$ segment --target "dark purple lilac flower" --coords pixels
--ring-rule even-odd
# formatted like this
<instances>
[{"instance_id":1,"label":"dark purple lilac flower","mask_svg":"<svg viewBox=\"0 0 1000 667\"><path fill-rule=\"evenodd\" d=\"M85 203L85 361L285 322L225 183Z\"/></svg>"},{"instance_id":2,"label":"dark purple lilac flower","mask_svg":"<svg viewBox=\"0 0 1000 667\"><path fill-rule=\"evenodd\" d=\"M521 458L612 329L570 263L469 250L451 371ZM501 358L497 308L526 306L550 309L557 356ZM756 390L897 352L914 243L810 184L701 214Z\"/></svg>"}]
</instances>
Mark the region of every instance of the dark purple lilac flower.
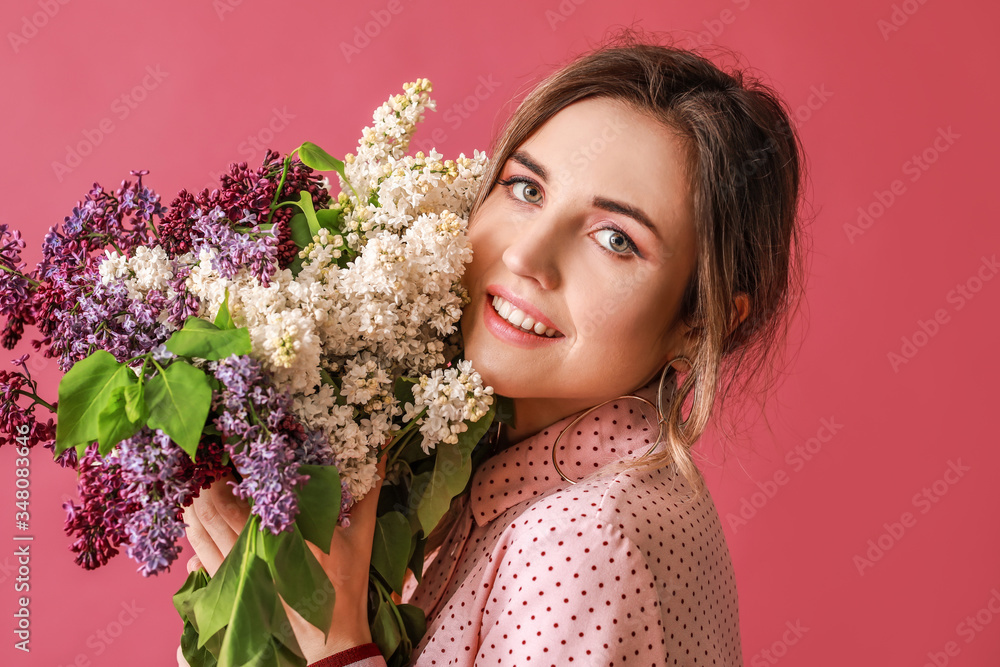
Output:
<instances>
[{"instance_id":1,"label":"dark purple lilac flower","mask_svg":"<svg viewBox=\"0 0 1000 667\"><path fill-rule=\"evenodd\" d=\"M168 208L158 229L161 244L172 257L191 251L202 234L196 227L204 213L218 207L224 214L228 224L254 228L254 224L274 223L272 230L265 239L272 248L280 269L286 267L297 257L298 247L292 239L288 223L295 213L293 207L286 206L277 209L271 215L270 206L275 197L281 177L283 158L276 152L268 150L260 167L252 171L245 162L231 164L229 172L220 178L220 187L212 190L206 188L196 195L182 189ZM311 193L315 209L328 207L331 195L322 185L321 177L296 158L292 160L277 200L298 199L298 192L305 190ZM250 268L257 275L263 275L264 267L255 265Z\"/></svg>"},{"instance_id":2,"label":"dark purple lilac flower","mask_svg":"<svg viewBox=\"0 0 1000 667\"><path fill-rule=\"evenodd\" d=\"M57 406L46 404L37 394L37 384L31 377L26 364L28 355L26 354L13 361L13 365L22 367L20 371L9 371L0 369L0 394L5 398L0 405L0 446L10 443L32 447L40 443L54 442L55 424L51 417L45 422L38 420L34 413L35 408L41 405L54 412Z\"/></svg>"},{"instance_id":3,"label":"dark purple lilac flower","mask_svg":"<svg viewBox=\"0 0 1000 667\"><path fill-rule=\"evenodd\" d=\"M125 484L120 474L120 467L113 457L102 459L97 452L97 443L91 443L77 465L79 476L78 483L81 505L77 505L72 501L67 501L63 506L67 513L64 528L66 534L77 537L69 549L77 554L75 562L86 569L91 570L105 564L119 552L118 547L129 539L122 519L138 510L140 506L125 495Z\"/></svg>"},{"instance_id":4,"label":"dark purple lilac flower","mask_svg":"<svg viewBox=\"0 0 1000 667\"><path fill-rule=\"evenodd\" d=\"M206 438L199 446L197 464L163 432L145 427L134 436L118 444L114 452L103 458L96 453L96 443L90 446L79 468L81 472L78 492L84 501L82 508L67 502L67 532L80 534L73 549L82 555L76 560L89 570L102 565L126 542L128 555L139 564L138 570L147 577L169 569L182 550L177 541L184 535L183 508L191 503L201 489L206 488L229 469L222 465L224 450L217 440ZM106 495L110 503L104 507L99 500Z\"/></svg>"}]
</instances>

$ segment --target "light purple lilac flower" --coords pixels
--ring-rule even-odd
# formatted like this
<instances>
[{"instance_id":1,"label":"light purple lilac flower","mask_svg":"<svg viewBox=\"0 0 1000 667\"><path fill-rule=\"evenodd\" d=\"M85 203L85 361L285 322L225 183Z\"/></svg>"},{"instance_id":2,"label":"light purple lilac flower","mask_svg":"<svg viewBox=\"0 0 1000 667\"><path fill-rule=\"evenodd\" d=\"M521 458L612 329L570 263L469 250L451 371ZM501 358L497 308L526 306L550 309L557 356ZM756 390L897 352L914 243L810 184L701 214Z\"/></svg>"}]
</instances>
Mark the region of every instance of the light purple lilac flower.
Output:
<instances>
[{"instance_id":1,"label":"light purple lilac flower","mask_svg":"<svg viewBox=\"0 0 1000 667\"><path fill-rule=\"evenodd\" d=\"M253 235L236 231L220 207L216 206L205 215L200 208L193 216L197 218L193 229L201 236L194 241L194 248L197 255L204 246L215 249L218 253L212 260L212 267L222 276L228 279L234 278L241 268L247 268L264 286L268 285L277 268L278 240L272 231L264 232L255 222L251 228ZM247 220L248 212L244 209L243 220Z\"/></svg>"},{"instance_id":2,"label":"light purple lilac flower","mask_svg":"<svg viewBox=\"0 0 1000 667\"><path fill-rule=\"evenodd\" d=\"M234 485L234 494L243 499L252 500L252 512L261 518L261 524L275 534L290 529L298 511L295 490L307 481L309 477L298 472L300 464L331 465L335 463L323 433L308 432L292 412L290 395L276 389L255 359L246 355L230 357L219 362L215 370L215 376L223 386L215 399L215 408L221 413L214 423L225 437L236 441L226 446L237 469L243 479Z\"/></svg>"}]
</instances>

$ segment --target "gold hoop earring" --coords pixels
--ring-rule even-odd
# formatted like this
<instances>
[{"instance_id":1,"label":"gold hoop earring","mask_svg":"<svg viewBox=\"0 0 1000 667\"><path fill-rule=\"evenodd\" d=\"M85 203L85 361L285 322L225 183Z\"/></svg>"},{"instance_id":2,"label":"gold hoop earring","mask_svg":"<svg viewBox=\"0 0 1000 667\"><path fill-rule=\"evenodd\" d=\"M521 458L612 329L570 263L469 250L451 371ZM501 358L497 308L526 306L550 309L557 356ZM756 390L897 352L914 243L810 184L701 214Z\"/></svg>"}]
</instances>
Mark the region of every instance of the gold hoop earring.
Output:
<instances>
[{"instance_id":1,"label":"gold hoop earring","mask_svg":"<svg viewBox=\"0 0 1000 667\"><path fill-rule=\"evenodd\" d=\"M658 386L657 397L657 405L653 405L649 400L634 394L630 394L607 400L586 410L560 431L552 446L552 465L563 480L572 484L578 483L566 476L561 470L556 459L557 446L565 433L593 411L612 402L624 399L636 399L648 405L656 411L658 430L657 437L652 445L637 461L644 460L662 441L664 428L666 423L662 407L664 386L667 374L677 360L685 360L691 366L693 375L693 363L686 357L681 355L672 359L667 363L662 372ZM679 424L683 426L689 420L690 416Z\"/></svg>"}]
</instances>

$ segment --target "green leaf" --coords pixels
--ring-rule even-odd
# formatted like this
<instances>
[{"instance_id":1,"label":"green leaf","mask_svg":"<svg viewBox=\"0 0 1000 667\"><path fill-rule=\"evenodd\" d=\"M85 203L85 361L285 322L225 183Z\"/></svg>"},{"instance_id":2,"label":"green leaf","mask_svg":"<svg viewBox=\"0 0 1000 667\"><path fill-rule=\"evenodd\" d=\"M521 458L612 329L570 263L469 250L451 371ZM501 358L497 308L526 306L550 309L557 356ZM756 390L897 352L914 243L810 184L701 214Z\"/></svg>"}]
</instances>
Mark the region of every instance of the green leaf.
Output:
<instances>
[{"instance_id":1,"label":"green leaf","mask_svg":"<svg viewBox=\"0 0 1000 667\"><path fill-rule=\"evenodd\" d=\"M228 329L221 329L209 321L193 316L188 318L182 329L173 333L166 343L167 349L176 355L209 360L219 360L234 355L243 355L251 353L251 342L248 329L244 328Z\"/></svg>"},{"instance_id":2,"label":"green leaf","mask_svg":"<svg viewBox=\"0 0 1000 667\"><path fill-rule=\"evenodd\" d=\"M319 233L320 227L313 204L312 195L307 189L300 192L300 198L297 204L306 218L310 235L310 240Z\"/></svg>"},{"instance_id":3,"label":"green leaf","mask_svg":"<svg viewBox=\"0 0 1000 667\"><path fill-rule=\"evenodd\" d=\"M107 403L99 415L98 426L99 454L104 457L121 441L131 437L141 428L142 424L129 418L127 414L125 392L132 388L128 386L119 386L112 391Z\"/></svg>"},{"instance_id":4,"label":"green leaf","mask_svg":"<svg viewBox=\"0 0 1000 667\"><path fill-rule=\"evenodd\" d=\"M107 351L99 350L75 363L60 381L58 389L58 399L55 455L57 456L70 447L86 445L99 438L99 418L113 391L137 380L125 364L121 364ZM78 447L78 455L84 453Z\"/></svg>"},{"instance_id":5,"label":"green leaf","mask_svg":"<svg viewBox=\"0 0 1000 667\"><path fill-rule=\"evenodd\" d=\"M417 462L423 459L429 459L428 455L424 453L421 446L423 438L422 434L418 431L411 433L408 440L398 455L399 460L402 460L409 464Z\"/></svg>"},{"instance_id":6,"label":"green leaf","mask_svg":"<svg viewBox=\"0 0 1000 667\"><path fill-rule=\"evenodd\" d=\"M255 557L252 542L255 538L252 532L258 530L260 518L252 513L238 538L214 575L196 596L193 592L190 597L194 623L199 631L199 647L203 646L212 636L230 624L234 606L251 560ZM269 606L268 619L272 611Z\"/></svg>"},{"instance_id":7,"label":"green leaf","mask_svg":"<svg viewBox=\"0 0 1000 667\"><path fill-rule=\"evenodd\" d=\"M191 614L191 604L194 593L206 586L210 580L206 570L202 567L197 570L190 573L181 588L174 594L172 599L175 607L182 618L187 619Z\"/></svg>"},{"instance_id":8,"label":"green leaf","mask_svg":"<svg viewBox=\"0 0 1000 667\"><path fill-rule=\"evenodd\" d=\"M246 561L241 578L234 595L234 601L228 621L219 659L219 667L243 667L249 665L275 665L271 623L275 613L276 595L266 562L251 553Z\"/></svg>"},{"instance_id":9,"label":"green leaf","mask_svg":"<svg viewBox=\"0 0 1000 667\"><path fill-rule=\"evenodd\" d=\"M293 531L283 531L276 536L268 530L258 532L259 554L267 563L279 595L306 620L326 634L331 626L335 596L335 590L327 574L306 544L300 529L293 523Z\"/></svg>"},{"instance_id":10,"label":"green leaf","mask_svg":"<svg viewBox=\"0 0 1000 667\"><path fill-rule=\"evenodd\" d=\"M407 403L414 403L412 387L418 383L418 379L401 376L395 380L393 390L395 396L401 406Z\"/></svg>"},{"instance_id":11,"label":"green leaf","mask_svg":"<svg viewBox=\"0 0 1000 667\"><path fill-rule=\"evenodd\" d=\"M320 209L316 211L317 219L321 227L337 233L341 232L342 215L342 211L337 209Z\"/></svg>"},{"instance_id":12,"label":"green leaf","mask_svg":"<svg viewBox=\"0 0 1000 667\"><path fill-rule=\"evenodd\" d=\"M145 390L143 384L137 383L128 386L124 389L125 409L126 414L130 420L144 424L148 417L148 408L145 401Z\"/></svg>"},{"instance_id":13,"label":"green leaf","mask_svg":"<svg viewBox=\"0 0 1000 667\"><path fill-rule=\"evenodd\" d=\"M414 539L409 560L407 566L413 573L415 579L418 583L422 583L422 576L425 552L426 540L424 537L418 539Z\"/></svg>"},{"instance_id":14,"label":"green leaf","mask_svg":"<svg viewBox=\"0 0 1000 667\"><path fill-rule=\"evenodd\" d=\"M378 647L383 656L391 656L398 646L402 638L401 632L396 619L389 606L384 600L380 599L377 611L371 627L373 641Z\"/></svg>"},{"instance_id":15,"label":"green leaf","mask_svg":"<svg viewBox=\"0 0 1000 667\"><path fill-rule=\"evenodd\" d=\"M321 171L335 171L346 182L354 193L356 198L360 199L360 197L346 176L344 162L332 156L317 145L311 142L304 142L297 150L301 161L308 166L313 169Z\"/></svg>"},{"instance_id":16,"label":"green leaf","mask_svg":"<svg viewBox=\"0 0 1000 667\"><path fill-rule=\"evenodd\" d=\"M192 667L216 667L218 663L216 658L211 649L211 643L205 645L201 647L198 646L198 633L196 628L190 621L186 621L183 627L183 631L180 642L182 653L186 662ZM221 648L222 633L220 632L215 639L219 642Z\"/></svg>"},{"instance_id":17,"label":"green leaf","mask_svg":"<svg viewBox=\"0 0 1000 667\"><path fill-rule=\"evenodd\" d=\"M319 171L336 171L341 174L345 166L343 162L332 156L319 146L311 142L304 142L298 149L298 153L301 160L306 166Z\"/></svg>"},{"instance_id":18,"label":"green leaf","mask_svg":"<svg viewBox=\"0 0 1000 667\"><path fill-rule=\"evenodd\" d=\"M307 474L310 478L304 486L298 488L296 492L298 500L299 510L295 522L304 538L318 547L325 553L329 555L333 536L339 514L341 502L341 484L339 472L334 465L301 465L299 469L300 474Z\"/></svg>"},{"instance_id":19,"label":"green leaf","mask_svg":"<svg viewBox=\"0 0 1000 667\"><path fill-rule=\"evenodd\" d=\"M391 511L377 518L371 557L371 565L385 580L395 592L402 593L403 582L411 549L411 534L409 522L403 514L397 511Z\"/></svg>"},{"instance_id":20,"label":"green leaf","mask_svg":"<svg viewBox=\"0 0 1000 667\"><path fill-rule=\"evenodd\" d=\"M214 636L211 641L206 642L204 646L198 647L198 633L193 612L193 602L203 592L209 581L209 576L204 568L200 568L189 574L185 582L173 597L173 603L184 622L183 631L180 643L185 660L193 667L215 667L217 663L215 655L221 647L222 631Z\"/></svg>"},{"instance_id":21,"label":"green leaf","mask_svg":"<svg viewBox=\"0 0 1000 667\"><path fill-rule=\"evenodd\" d=\"M434 473L419 475L414 481L415 488L418 480L427 480L421 489L414 488L410 493L416 493L419 500L417 507L417 515L425 536L429 534L448 510L453 497L457 495L465 488L472 471L471 458L464 456L458 445L439 443L436 448Z\"/></svg>"},{"instance_id":22,"label":"green leaf","mask_svg":"<svg viewBox=\"0 0 1000 667\"><path fill-rule=\"evenodd\" d=\"M497 402L494 401L487 413L478 420L474 422L467 422L467 430L458 435L458 446L461 451L464 458L469 458L473 450L488 430L496 414Z\"/></svg>"},{"instance_id":23,"label":"green leaf","mask_svg":"<svg viewBox=\"0 0 1000 667\"><path fill-rule=\"evenodd\" d=\"M174 440L194 460L201 435L210 409L212 391L204 372L181 360L175 360L171 365L146 382L149 413L148 424L151 429L160 429Z\"/></svg>"},{"instance_id":24,"label":"green leaf","mask_svg":"<svg viewBox=\"0 0 1000 667\"><path fill-rule=\"evenodd\" d=\"M310 232L308 221L303 213L299 212L293 216L289 222L289 226L292 239L300 250L311 244L313 240L313 236Z\"/></svg>"},{"instance_id":25,"label":"green leaf","mask_svg":"<svg viewBox=\"0 0 1000 667\"><path fill-rule=\"evenodd\" d=\"M496 419L501 422L511 427L515 427L515 416L513 399L508 397L498 395L494 395L494 405L496 409Z\"/></svg>"},{"instance_id":26,"label":"green leaf","mask_svg":"<svg viewBox=\"0 0 1000 667\"><path fill-rule=\"evenodd\" d=\"M225 330L236 328L230 313L228 302L229 292L227 287L224 293L224 299L214 321L215 326L220 329Z\"/></svg>"},{"instance_id":27,"label":"green leaf","mask_svg":"<svg viewBox=\"0 0 1000 667\"><path fill-rule=\"evenodd\" d=\"M413 605L407 604L395 605L402 618L404 623L404 629L411 642L415 645L420 642L426 631L426 618L422 609Z\"/></svg>"}]
</instances>

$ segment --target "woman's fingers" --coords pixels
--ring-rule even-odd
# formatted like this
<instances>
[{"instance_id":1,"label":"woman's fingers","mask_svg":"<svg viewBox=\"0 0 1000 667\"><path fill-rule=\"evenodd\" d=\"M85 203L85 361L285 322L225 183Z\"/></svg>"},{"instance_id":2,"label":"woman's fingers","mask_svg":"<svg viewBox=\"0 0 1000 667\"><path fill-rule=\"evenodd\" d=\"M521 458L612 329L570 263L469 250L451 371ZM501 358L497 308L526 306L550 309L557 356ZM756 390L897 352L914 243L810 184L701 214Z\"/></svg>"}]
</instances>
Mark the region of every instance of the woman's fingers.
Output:
<instances>
[{"instance_id":1,"label":"woman's fingers","mask_svg":"<svg viewBox=\"0 0 1000 667\"><path fill-rule=\"evenodd\" d=\"M196 556L205 567L211 577L213 576L224 559L224 555L212 536L199 521L194 504L183 509L183 520L187 524L186 537L197 555ZM199 502L196 498L195 503Z\"/></svg>"},{"instance_id":2,"label":"woman's fingers","mask_svg":"<svg viewBox=\"0 0 1000 667\"><path fill-rule=\"evenodd\" d=\"M232 531L238 535L242 530L250 514L249 503L235 496L230 482L235 483L235 478L232 473L228 473L200 493L199 499L210 501L210 505L202 506L201 511L206 516L199 516L206 528L210 528L210 521L214 523L218 520L224 521Z\"/></svg>"},{"instance_id":3,"label":"woman's fingers","mask_svg":"<svg viewBox=\"0 0 1000 667\"><path fill-rule=\"evenodd\" d=\"M232 489L228 482L235 480L232 474L227 474L202 491L192 504L184 509L184 520L187 525L187 537L199 558L212 577L217 571L226 555L230 552L245 524L249 515L249 504L233 495Z\"/></svg>"},{"instance_id":4,"label":"woman's fingers","mask_svg":"<svg viewBox=\"0 0 1000 667\"><path fill-rule=\"evenodd\" d=\"M386 459L384 455L378 462L376 470L379 478L374 487L359 501L354 504L350 510L350 525L344 529L338 528L335 532L334 537L335 541L339 534L342 539L352 545L352 551L370 560L372 544L377 518L376 514L377 510L378 499L385 476Z\"/></svg>"},{"instance_id":5,"label":"woman's fingers","mask_svg":"<svg viewBox=\"0 0 1000 667\"><path fill-rule=\"evenodd\" d=\"M196 554L187 561L186 568L189 574L196 571L203 566L203 565L200 559Z\"/></svg>"}]
</instances>

